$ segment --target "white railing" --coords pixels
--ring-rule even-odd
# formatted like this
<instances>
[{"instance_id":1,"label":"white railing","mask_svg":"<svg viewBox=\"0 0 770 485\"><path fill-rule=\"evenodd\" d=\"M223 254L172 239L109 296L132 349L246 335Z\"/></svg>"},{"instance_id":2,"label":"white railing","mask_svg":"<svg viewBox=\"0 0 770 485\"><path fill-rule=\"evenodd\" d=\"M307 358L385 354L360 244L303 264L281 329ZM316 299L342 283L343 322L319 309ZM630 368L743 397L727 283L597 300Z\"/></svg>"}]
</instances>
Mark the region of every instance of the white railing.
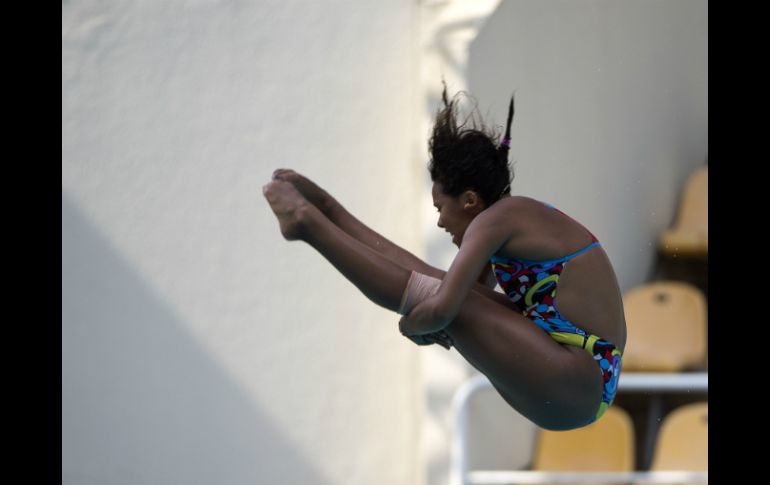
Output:
<instances>
[{"instance_id":1,"label":"white railing","mask_svg":"<svg viewBox=\"0 0 770 485\"><path fill-rule=\"evenodd\" d=\"M646 483L663 483L667 484L676 483L696 483L700 484L708 482L708 472L676 471L632 472L553 472L531 471L472 471L467 474L467 483L475 485L506 485L556 483Z\"/></svg>"},{"instance_id":2,"label":"white railing","mask_svg":"<svg viewBox=\"0 0 770 485\"><path fill-rule=\"evenodd\" d=\"M644 472L553 472L531 471L469 471L468 466L467 439L468 433L468 404L473 396L483 390L494 389L490 381L482 374L465 381L456 392L453 398L452 407L455 425L451 451L450 485L476 485L487 484L491 485L535 483L615 483L619 482L634 483L708 483L708 472L670 471ZM618 392L696 392L700 393L708 391L708 373L682 373L678 374L664 373L638 373L628 372L621 374L618 385Z\"/></svg>"},{"instance_id":3,"label":"white railing","mask_svg":"<svg viewBox=\"0 0 770 485\"><path fill-rule=\"evenodd\" d=\"M620 375L618 386L618 390L625 393L632 392L648 391L661 392L708 392L708 372L690 373L639 373L627 372Z\"/></svg>"}]
</instances>

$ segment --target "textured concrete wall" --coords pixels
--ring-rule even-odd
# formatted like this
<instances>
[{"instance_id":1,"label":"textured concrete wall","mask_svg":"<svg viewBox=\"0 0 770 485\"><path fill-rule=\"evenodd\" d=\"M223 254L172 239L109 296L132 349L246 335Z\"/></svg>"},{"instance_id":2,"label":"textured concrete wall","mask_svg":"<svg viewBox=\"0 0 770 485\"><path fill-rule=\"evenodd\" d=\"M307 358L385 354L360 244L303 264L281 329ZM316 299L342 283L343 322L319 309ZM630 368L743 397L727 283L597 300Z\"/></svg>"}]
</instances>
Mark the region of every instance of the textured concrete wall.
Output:
<instances>
[{"instance_id":1,"label":"textured concrete wall","mask_svg":"<svg viewBox=\"0 0 770 485\"><path fill-rule=\"evenodd\" d=\"M275 167L292 167L320 181L358 216L399 243L419 252L417 197L423 154L417 154L414 30L414 2L184 1L107 2L72 0L62 5L62 482L66 484L420 484L419 442L422 402L417 348L397 333L398 316L371 304L315 251L303 243L285 243L260 190Z\"/></svg>"}]
</instances>

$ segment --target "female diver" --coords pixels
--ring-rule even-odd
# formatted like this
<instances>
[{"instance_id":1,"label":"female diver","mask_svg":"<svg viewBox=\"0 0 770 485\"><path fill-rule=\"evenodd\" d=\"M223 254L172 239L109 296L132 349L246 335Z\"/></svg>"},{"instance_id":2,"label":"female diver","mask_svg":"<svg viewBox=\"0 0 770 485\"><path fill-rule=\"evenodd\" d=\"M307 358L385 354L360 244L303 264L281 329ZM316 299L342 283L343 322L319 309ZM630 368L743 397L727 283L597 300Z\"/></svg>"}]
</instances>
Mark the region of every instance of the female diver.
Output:
<instances>
[{"instance_id":1,"label":"female diver","mask_svg":"<svg viewBox=\"0 0 770 485\"><path fill-rule=\"evenodd\" d=\"M330 195L307 178L291 170L278 169L262 191L278 219L281 232L287 240L303 240L315 248L374 303L403 315L399 325L401 333L420 345L438 343L449 349L452 345L473 366L485 375L508 404L540 427L553 430L569 430L589 424L600 418L615 398L626 334L621 294L611 263L598 241L584 226L550 205L528 197L509 194L513 176L508 161L513 104L511 99L505 136L502 140L473 117L458 125L456 96L450 103L444 87L443 108L438 112L430 141L432 197L439 214L438 226L448 232L459 250L447 272L434 268L364 225ZM505 294L493 290L496 280Z\"/></svg>"}]
</instances>

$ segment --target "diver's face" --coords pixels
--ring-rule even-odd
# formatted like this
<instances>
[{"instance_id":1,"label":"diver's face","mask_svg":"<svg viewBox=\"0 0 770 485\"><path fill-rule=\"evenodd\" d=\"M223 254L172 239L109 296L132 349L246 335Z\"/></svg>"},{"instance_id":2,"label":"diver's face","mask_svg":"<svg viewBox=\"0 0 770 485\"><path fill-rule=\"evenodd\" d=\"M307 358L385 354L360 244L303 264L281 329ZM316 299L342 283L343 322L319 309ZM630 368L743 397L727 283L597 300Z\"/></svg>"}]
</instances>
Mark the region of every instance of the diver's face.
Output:
<instances>
[{"instance_id":1,"label":"diver's face","mask_svg":"<svg viewBox=\"0 0 770 485\"><path fill-rule=\"evenodd\" d=\"M437 208L439 215L437 225L452 236L452 242L459 248L468 225L483 208L479 206L480 201L476 195L472 191L467 191L457 197L453 197L445 194L441 185L439 182L434 182L432 189L433 204Z\"/></svg>"}]
</instances>

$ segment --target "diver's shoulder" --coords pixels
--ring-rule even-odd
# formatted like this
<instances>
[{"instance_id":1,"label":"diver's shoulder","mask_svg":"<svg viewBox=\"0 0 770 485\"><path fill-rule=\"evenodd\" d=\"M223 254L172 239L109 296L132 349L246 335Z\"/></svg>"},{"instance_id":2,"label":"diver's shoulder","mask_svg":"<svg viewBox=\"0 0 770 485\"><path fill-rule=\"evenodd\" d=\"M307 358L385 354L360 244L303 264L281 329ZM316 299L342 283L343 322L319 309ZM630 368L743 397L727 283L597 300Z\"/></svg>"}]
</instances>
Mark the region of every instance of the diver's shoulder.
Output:
<instances>
[{"instance_id":1,"label":"diver's shoulder","mask_svg":"<svg viewBox=\"0 0 770 485\"><path fill-rule=\"evenodd\" d=\"M488 221L493 224L504 224L509 227L515 228L527 225L529 221L537 219L540 215L538 210L544 207L543 203L529 197L523 196L507 196L497 201L485 211L484 220Z\"/></svg>"},{"instance_id":2,"label":"diver's shoulder","mask_svg":"<svg viewBox=\"0 0 770 485\"><path fill-rule=\"evenodd\" d=\"M511 210L524 210L536 208L540 208L544 206L543 202L527 196L517 195L513 195L503 198L491 206L493 208L498 205L498 209L506 211Z\"/></svg>"}]
</instances>

